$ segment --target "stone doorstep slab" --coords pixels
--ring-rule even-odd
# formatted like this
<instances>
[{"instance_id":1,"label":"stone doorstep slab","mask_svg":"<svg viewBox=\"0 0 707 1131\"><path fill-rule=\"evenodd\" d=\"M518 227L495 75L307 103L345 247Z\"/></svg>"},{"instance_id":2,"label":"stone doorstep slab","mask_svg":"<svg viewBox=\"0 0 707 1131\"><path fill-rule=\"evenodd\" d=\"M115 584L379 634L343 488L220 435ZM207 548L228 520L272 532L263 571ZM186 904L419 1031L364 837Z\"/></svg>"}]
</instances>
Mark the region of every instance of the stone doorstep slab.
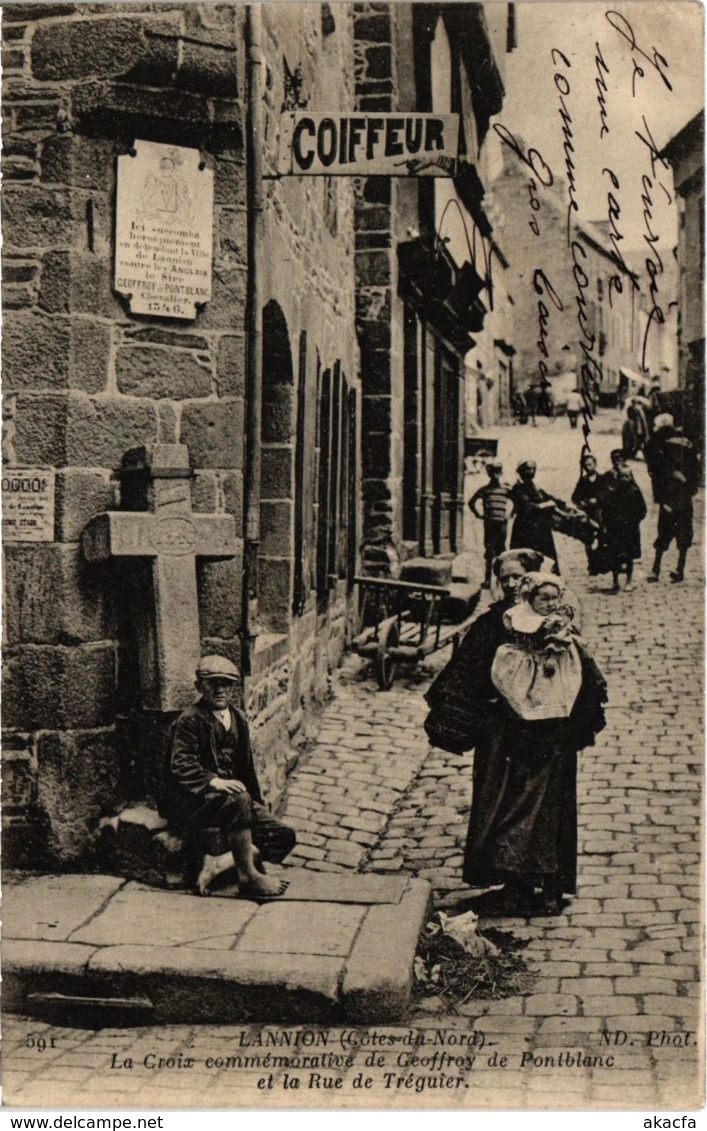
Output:
<instances>
[{"instance_id":1,"label":"stone doorstep slab","mask_svg":"<svg viewBox=\"0 0 707 1131\"><path fill-rule=\"evenodd\" d=\"M267 955L276 953L348 957L367 911L366 905L296 902L278 902L260 908L256 916L249 922L236 945L237 953L249 952Z\"/></svg>"},{"instance_id":2,"label":"stone doorstep slab","mask_svg":"<svg viewBox=\"0 0 707 1131\"><path fill-rule=\"evenodd\" d=\"M259 1022L291 1020L379 1022L397 1020L408 1006L417 938L427 916L431 889L427 881L399 876L387 894L403 891L397 902L366 904L280 901L259 907L248 901L205 900L182 892L165 892L107 877L34 877L23 882L23 917L18 927L9 915L2 960L10 982L4 1008L21 1010L25 995L38 986L88 994L146 994L154 1003L156 1020L163 1023L248 1020ZM48 879L64 881L50 888L55 898L62 892L69 897L88 880L107 880L103 887L94 884L94 894L104 894L103 903L87 902L57 920L72 936L72 941L13 936L30 929L29 909L37 904L30 894L36 881L40 896L46 895ZM385 880L389 878L335 876L341 892L352 879ZM46 932L44 918L35 929ZM88 907L88 920L77 921ZM139 942L116 941L139 936Z\"/></svg>"},{"instance_id":3,"label":"stone doorstep slab","mask_svg":"<svg viewBox=\"0 0 707 1131\"><path fill-rule=\"evenodd\" d=\"M43 939L49 941L67 941L70 935L100 911L101 907L127 883L123 878L101 875L28 876L16 884L6 879L3 892L3 933L5 938Z\"/></svg>"},{"instance_id":4,"label":"stone doorstep slab","mask_svg":"<svg viewBox=\"0 0 707 1131\"><path fill-rule=\"evenodd\" d=\"M317 872L311 869L282 866L278 868L268 865L268 874L280 876L288 882L287 888L277 903L292 902L354 904L399 904L408 889L410 877L405 875L392 877L369 873L341 873ZM229 883L214 888L210 895L211 899L226 898L231 899L238 896L237 884Z\"/></svg>"},{"instance_id":5,"label":"stone doorstep slab","mask_svg":"<svg viewBox=\"0 0 707 1131\"><path fill-rule=\"evenodd\" d=\"M102 910L89 921L71 934L69 941L104 947L145 944L147 939L153 947L207 946L217 937L223 940L222 950L230 949L247 924L258 911L258 904L246 900L214 901L179 891L171 892L153 889L131 882L115 893Z\"/></svg>"}]
</instances>

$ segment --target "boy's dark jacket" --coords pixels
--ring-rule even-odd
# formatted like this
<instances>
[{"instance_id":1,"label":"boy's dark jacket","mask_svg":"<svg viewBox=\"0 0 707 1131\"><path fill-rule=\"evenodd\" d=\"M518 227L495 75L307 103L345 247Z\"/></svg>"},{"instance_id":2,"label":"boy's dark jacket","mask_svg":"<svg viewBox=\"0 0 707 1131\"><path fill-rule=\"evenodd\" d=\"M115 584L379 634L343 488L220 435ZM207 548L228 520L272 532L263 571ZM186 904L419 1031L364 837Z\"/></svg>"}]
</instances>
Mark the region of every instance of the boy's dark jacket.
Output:
<instances>
[{"instance_id":1,"label":"boy's dark jacket","mask_svg":"<svg viewBox=\"0 0 707 1131\"><path fill-rule=\"evenodd\" d=\"M184 821L193 805L212 791L208 784L214 776L225 776L223 768L219 766L215 734L217 721L212 711L200 701L180 714L173 728L170 752L167 759L163 797L160 809L168 819ZM230 709L234 720L239 762L237 778L242 781L254 801L263 804L263 799L255 768L247 721L242 712L231 705Z\"/></svg>"}]
</instances>

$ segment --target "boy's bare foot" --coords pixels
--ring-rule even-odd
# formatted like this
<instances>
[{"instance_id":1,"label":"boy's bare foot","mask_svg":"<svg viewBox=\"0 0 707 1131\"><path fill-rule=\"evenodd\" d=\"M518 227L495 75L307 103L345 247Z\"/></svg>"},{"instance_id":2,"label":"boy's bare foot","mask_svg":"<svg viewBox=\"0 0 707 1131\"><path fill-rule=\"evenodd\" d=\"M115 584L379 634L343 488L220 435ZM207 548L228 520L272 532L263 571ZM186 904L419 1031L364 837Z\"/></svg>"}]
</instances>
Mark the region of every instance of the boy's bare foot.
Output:
<instances>
[{"instance_id":1,"label":"boy's bare foot","mask_svg":"<svg viewBox=\"0 0 707 1131\"><path fill-rule=\"evenodd\" d=\"M231 852L218 855L205 854L201 870L197 878L196 884L199 895L206 896L209 894L208 888L216 877L235 866Z\"/></svg>"},{"instance_id":2,"label":"boy's bare foot","mask_svg":"<svg viewBox=\"0 0 707 1131\"><path fill-rule=\"evenodd\" d=\"M257 874L252 876L244 877L239 880L239 886L240 894L244 896L251 896L255 898L276 898L283 894L288 885L286 880Z\"/></svg>"}]
</instances>

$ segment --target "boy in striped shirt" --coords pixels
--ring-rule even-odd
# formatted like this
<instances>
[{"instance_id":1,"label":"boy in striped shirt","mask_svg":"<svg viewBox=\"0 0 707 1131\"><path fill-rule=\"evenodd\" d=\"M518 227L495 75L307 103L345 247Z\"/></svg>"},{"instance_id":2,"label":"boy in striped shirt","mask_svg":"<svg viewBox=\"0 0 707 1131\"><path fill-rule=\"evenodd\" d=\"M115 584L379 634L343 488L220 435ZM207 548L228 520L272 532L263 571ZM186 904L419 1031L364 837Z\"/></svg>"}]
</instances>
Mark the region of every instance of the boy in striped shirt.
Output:
<instances>
[{"instance_id":1,"label":"boy in striped shirt","mask_svg":"<svg viewBox=\"0 0 707 1131\"><path fill-rule=\"evenodd\" d=\"M501 481L503 466L500 461L495 460L486 464L486 471L489 478L489 483L480 488L471 498L468 504L474 516L484 521L485 577L482 587L489 588L493 561L506 547L509 509L508 505L511 498L511 489ZM482 514L477 508L477 502L482 506Z\"/></svg>"}]
</instances>

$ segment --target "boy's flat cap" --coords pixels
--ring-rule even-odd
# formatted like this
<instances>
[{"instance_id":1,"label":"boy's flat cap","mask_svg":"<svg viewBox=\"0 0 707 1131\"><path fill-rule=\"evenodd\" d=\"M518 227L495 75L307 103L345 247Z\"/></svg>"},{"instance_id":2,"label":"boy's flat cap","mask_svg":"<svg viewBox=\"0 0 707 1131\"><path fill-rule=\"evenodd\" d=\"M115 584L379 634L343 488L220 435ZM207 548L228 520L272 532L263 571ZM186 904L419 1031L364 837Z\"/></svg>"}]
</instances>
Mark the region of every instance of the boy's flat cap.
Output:
<instances>
[{"instance_id":1,"label":"boy's flat cap","mask_svg":"<svg viewBox=\"0 0 707 1131\"><path fill-rule=\"evenodd\" d=\"M228 679L236 682L240 682L240 674L235 664L227 658L215 654L201 657L196 670L196 674L198 678L217 678Z\"/></svg>"}]
</instances>

